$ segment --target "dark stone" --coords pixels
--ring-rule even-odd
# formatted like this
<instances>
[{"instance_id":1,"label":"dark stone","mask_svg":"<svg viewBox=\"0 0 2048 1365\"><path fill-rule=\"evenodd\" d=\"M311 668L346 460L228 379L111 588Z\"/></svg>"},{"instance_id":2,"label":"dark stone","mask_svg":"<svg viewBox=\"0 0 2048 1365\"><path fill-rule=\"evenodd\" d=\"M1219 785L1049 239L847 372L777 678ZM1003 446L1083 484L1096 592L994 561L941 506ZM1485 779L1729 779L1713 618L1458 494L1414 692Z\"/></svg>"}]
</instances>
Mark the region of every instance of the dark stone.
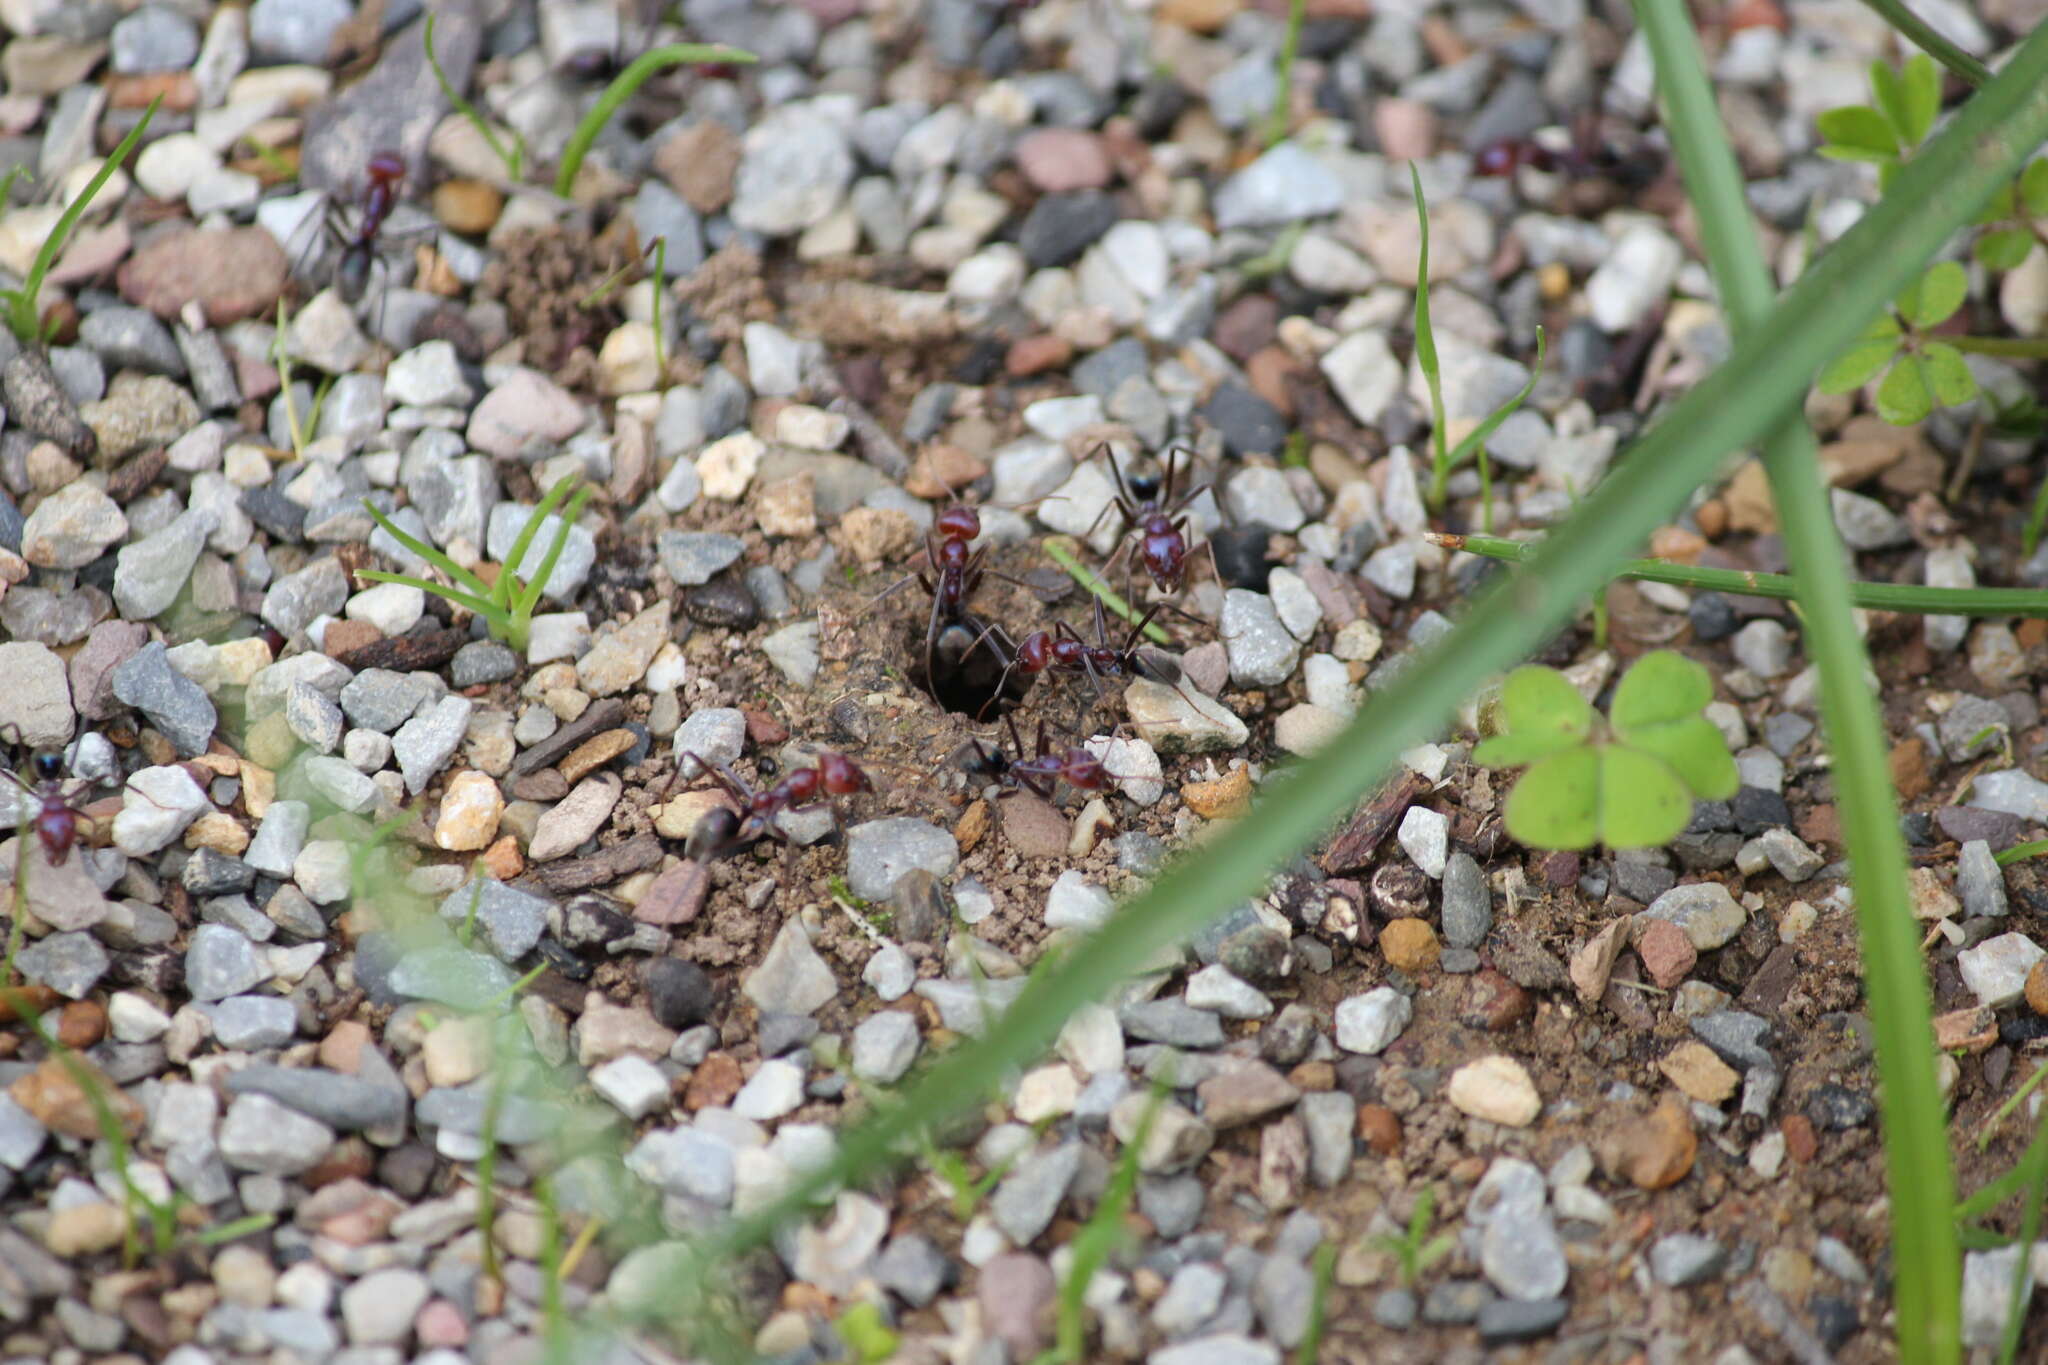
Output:
<instances>
[{"instance_id":1,"label":"dark stone","mask_svg":"<svg viewBox=\"0 0 2048 1365\"><path fill-rule=\"evenodd\" d=\"M258 527L275 538L296 543L301 538L306 517L306 509L269 485L245 488L240 497L241 507Z\"/></svg>"},{"instance_id":2,"label":"dark stone","mask_svg":"<svg viewBox=\"0 0 2048 1365\"><path fill-rule=\"evenodd\" d=\"M709 976L696 964L674 956L650 959L642 973L651 1013L662 1026L679 1032L707 1019L716 1003L717 992Z\"/></svg>"},{"instance_id":3,"label":"dark stone","mask_svg":"<svg viewBox=\"0 0 2048 1365\"><path fill-rule=\"evenodd\" d=\"M585 895L573 899L560 909L557 937L563 946L580 955L587 956L602 954L609 943L629 936L634 932L632 919L603 896Z\"/></svg>"},{"instance_id":4,"label":"dark stone","mask_svg":"<svg viewBox=\"0 0 2048 1365\"><path fill-rule=\"evenodd\" d=\"M397 672L435 671L446 665L469 640L468 631L460 629L425 629L395 638L375 641L336 656L336 660L357 673L372 668L382 668Z\"/></svg>"},{"instance_id":5,"label":"dark stone","mask_svg":"<svg viewBox=\"0 0 2048 1365\"><path fill-rule=\"evenodd\" d=\"M2021 817L2007 813L1964 806L1942 806L1932 813L1933 822L1944 837L1959 843L1982 840L1988 843L1995 853L2019 841L2030 822Z\"/></svg>"},{"instance_id":6,"label":"dark stone","mask_svg":"<svg viewBox=\"0 0 2048 1365\"><path fill-rule=\"evenodd\" d=\"M1289 423L1275 406L1246 387L1225 382L1198 411L1197 415L1218 428L1230 453L1238 455L1275 453L1284 446L1289 433Z\"/></svg>"},{"instance_id":7,"label":"dark stone","mask_svg":"<svg viewBox=\"0 0 2048 1365\"><path fill-rule=\"evenodd\" d=\"M687 590L682 599L683 612L689 617L702 624L736 630L747 630L759 623L761 616L758 602L741 577L722 573L710 581Z\"/></svg>"},{"instance_id":8,"label":"dark stone","mask_svg":"<svg viewBox=\"0 0 2048 1365\"><path fill-rule=\"evenodd\" d=\"M1567 1299L1560 1297L1534 1301L1496 1299L1483 1305L1478 1312L1478 1327L1482 1344L1499 1345L1527 1341L1549 1335L1562 1325L1570 1307Z\"/></svg>"},{"instance_id":9,"label":"dark stone","mask_svg":"<svg viewBox=\"0 0 2048 1365\"><path fill-rule=\"evenodd\" d=\"M408 1142L385 1153L377 1164L377 1182L405 1199L415 1199L424 1194L440 1160L431 1148L421 1142Z\"/></svg>"},{"instance_id":10,"label":"dark stone","mask_svg":"<svg viewBox=\"0 0 2048 1365\"><path fill-rule=\"evenodd\" d=\"M1741 621L1727 597L1717 592L1708 591L1697 594L1689 604L1687 613L1697 640L1701 642L1712 642L1731 636L1739 627Z\"/></svg>"},{"instance_id":11,"label":"dark stone","mask_svg":"<svg viewBox=\"0 0 2048 1365\"><path fill-rule=\"evenodd\" d=\"M1306 1057L1319 1031L1314 1012L1298 1002L1291 1002L1261 1026L1257 1037L1260 1056L1276 1067L1287 1068L1294 1066Z\"/></svg>"},{"instance_id":12,"label":"dark stone","mask_svg":"<svg viewBox=\"0 0 2048 1365\"><path fill-rule=\"evenodd\" d=\"M254 884L256 871L240 858L203 847L195 851L182 870L181 881L185 889L198 899L247 892Z\"/></svg>"},{"instance_id":13,"label":"dark stone","mask_svg":"<svg viewBox=\"0 0 2048 1365\"><path fill-rule=\"evenodd\" d=\"M506 680L515 675L519 666L519 656L507 646L492 640L473 640L458 649L451 660L450 673L452 684L459 689Z\"/></svg>"},{"instance_id":14,"label":"dark stone","mask_svg":"<svg viewBox=\"0 0 2048 1365\"><path fill-rule=\"evenodd\" d=\"M582 958L555 938L545 936L537 945L537 953L556 972L574 982L588 981L595 972L594 964Z\"/></svg>"},{"instance_id":15,"label":"dark stone","mask_svg":"<svg viewBox=\"0 0 2048 1365\"><path fill-rule=\"evenodd\" d=\"M357 986L363 990L372 1004L397 1006L406 998L391 985L391 975L404 955L403 946L396 936L384 931L372 931L359 938L355 947L354 970Z\"/></svg>"},{"instance_id":16,"label":"dark stone","mask_svg":"<svg viewBox=\"0 0 2048 1365\"><path fill-rule=\"evenodd\" d=\"M1271 564L1268 554L1269 529L1261 526L1224 525L1213 532L1207 541L1215 556L1216 567L1227 586L1264 591Z\"/></svg>"},{"instance_id":17,"label":"dark stone","mask_svg":"<svg viewBox=\"0 0 2048 1365\"><path fill-rule=\"evenodd\" d=\"M1789 805L1781 794L1762 788L1744 786L1739 789L1730 805L1739 833L1753 836L1772 828L1791 827L1792 815Z\"/></svg>"},{"instance_id":18,"label":"dark stone","mask_svg":"<svg viewBox=\"0 0 2048 1365\"><path fill-rule=\"evenodd\" d=\"M1869 1123L1875 1112L1874 1103L1868 1095L1834 1083L1822 1083L1809 1092L1804 1108L1807 1117L1819 1129L1837 1131L1862 1126Z\"/></svg>"},{"instance_id":19,"label":"dark stone","mask_svg":"<svg viewBox=\"0 0 2048 1365\"><path fill-rule=\"evenodd\" d=\"M1144 343L1134 337L1124 337L1076 362L1071 368L1070 378L1078 391L1097 395L1107 401L1126 380L1148 376L1150 362Z\"/></svg>"},{"instance_id":20,"label":"dark stone","mask_svg":"<svg viewBox=\"0 0 2048 1365\"><path fill-rule=\"evenodd\" d=\"M1860 1327L1859 1315L1853 1303L1836 1295L1816 1294L1810 1299L1808 1307L1813 1319L1816 1334L1830 1351L1839 1350Z\"/></svg>"},{"instance_id":21,"label":"dark stone","mask_svg":"<svg viewBox=\"0 0 2048 1365\"><path fill-rule=\"evenodd\" d=\"M1067 194L1048 194L1040 197L1019 228L1018 245L1034 269L1069 264L1104 235L1121 217L1113 197L1099 190L1086 190Z\"/></svg>"}]
</instances>

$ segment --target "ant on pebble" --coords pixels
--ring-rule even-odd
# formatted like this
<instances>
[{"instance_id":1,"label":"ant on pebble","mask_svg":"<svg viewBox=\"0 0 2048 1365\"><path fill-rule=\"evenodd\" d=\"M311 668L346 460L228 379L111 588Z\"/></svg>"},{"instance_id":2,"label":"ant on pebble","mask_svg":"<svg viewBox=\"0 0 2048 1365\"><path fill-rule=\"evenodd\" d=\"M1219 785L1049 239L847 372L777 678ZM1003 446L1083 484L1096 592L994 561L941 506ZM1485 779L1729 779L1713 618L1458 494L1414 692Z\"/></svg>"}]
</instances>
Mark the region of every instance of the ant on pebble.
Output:
<instances>
[{"instance_id":1,"label":"ant on pebble","mask_svg":"<svg viewBox=\"0 0 2048 1365\"><path fill-rule=\"evenodd\" d=\"M366 166L366 180L353 232L345 230L337 220L338 208L331 209L328 225L340 241L342 252L335 270L335 286L345 301L354 304L360 300L367 287L379 237L385 223L397 203L407 170L401 154L388 150L372 154Z\"/></svg>"},{"instance_id":2,"label":"ant on pebble","mask_svg":"<svg viewBox=\"0 0 2048 1365\"><path fill-rule=\"evenodd\" d=\"M968 771L980 774L1004 789L998 797L1026 789L1048 802L1053 798L1057 783L1063 781L1077 790L1101 792L1123 778L1106 770L1100 759L1083 746L1072 746L1056 753L1048 743L1046 721L1039 721L1034 757L1024 758L1025 747L1012 716L1004 718L1017 756L1013 757L1004 750L1000 735L992 746L973 736L969 739L975 758L967 765Z\"/></svg>"},{"instance_id":3,"label":"ant on pebble","mask_svg":"<svg viewBox=\"0 0 2048 1365\"><path fill-rule=\"evenodd\" d=\"M832 797L874 791L873 784L859 766L841 754L820 751L814 766L795 769L775 785L758 790L726 765L708 760L687 750L679 756L690 759L740 804L740 812L722 808L708 812L689 835L690 857L705 863L735 848L770 836L781 840L788 851L795 844L775 821L784 813L824 804L832 812L835 829L842 823Z\"/></svg>"},{"instance_id":4,"label":"ant on pebble","mask_svg":"<svg viewBox=\"0 0 2048 1365\"><path fill-rule=\"evenodd\" d=\"M1194 453L1181 446L1168 450L1161 473L1124 473L1107 443L1101 443L1087 458L1106 458L1119 492L1096 519L1115 511L1122 522L1119 545L1104 566L1104 577L1111 575L1117 561L1134 551L1160 592L1177 595L1185 585L1189 553L1187 509L1207 486L1189 487L1176 496L1175 483L1181 467L1175 456L1186 455L1190 464ZM1221 583L1212 548L1209 552L1212 575Z\"/></svg>"},{"instance_id":5,"label":"ant on pebble","mask_svg":"<svg viewBox=\"0 0 2048 1365\"><path fill-rule=\"evenodd\" d=\"M1103 678L1140 677L1179 689L1177 669L1148 653L1140 643L1144 631L1166 604L1156 603L1134 622L1120 646L1110 642L1102 599L1093 599L1095 640L1091 643L1064 621L1056 622L1052 630L1033 631L1018 644L994 694L975 719L984 720L989 706L999 699L1012 673L1020 672L1030 677L1046 671L1085 675L1093 683L1098 704L1103 700Z\"/></svg>"}]
</instances>

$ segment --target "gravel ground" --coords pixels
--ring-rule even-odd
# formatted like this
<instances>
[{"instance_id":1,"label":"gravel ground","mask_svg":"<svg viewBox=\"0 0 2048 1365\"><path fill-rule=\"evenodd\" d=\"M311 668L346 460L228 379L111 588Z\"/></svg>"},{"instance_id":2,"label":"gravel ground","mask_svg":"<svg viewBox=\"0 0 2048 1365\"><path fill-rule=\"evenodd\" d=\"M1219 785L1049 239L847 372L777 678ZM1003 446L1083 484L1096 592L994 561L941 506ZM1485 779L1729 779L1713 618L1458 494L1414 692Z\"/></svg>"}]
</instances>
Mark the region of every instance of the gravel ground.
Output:
<instances>
[{"instance_id":1,"label":"gravel ground","mask_svg":"<svg viewBox=\"0 0 2048 1365\"><path fill-rule=\"evenodd\" d=\"M1550 349L1528 404L1490 438L1502 528L1545 528L1728 346L1650 107L1648 55L1617 4L1310 1L1283 141L1267 144L1284 5L1222 0L688 0L682 5L449 0L434 35L447 76L525 143L528 185L445 103L424 60L418 1L0 0L0 165L25 169L0 220L0 267L16 280L101 157L162 97L142 150L94 202L48 279L49 350L0 354L0 737L63 757L78 846L0 845L0 877L25 869L16 966L64 1058L0 1006L0 1361L528 1361L541 1355L545 1191L582 1242L563 1292L573 1314L663 1291L663 1249L632 1249L758 1206L833 1150L836 1127L990 1019L1032 966L1340 726L1490 571L1424 538L1481 522L1472 468L1434 521L1423 500L1429 404L1409 334L1419 237L1405 161L1429 197L1432 303L1452 440L1528 382L1540 324ZM1049 1343L1056 1286L1163 1076L1123 1245L1090 1283L1091 1360L1279 1365L1308 1333L1318 1248L1336 1249L1322 1361L1887 1361L1888 1232L1853 917L1797 620L1778 602L1619 585L1605 648L1574 627L1545 655L1595 696L1637 652L1675 646L1709 666L1744 786L1665 849L1610 858L1528 852L1500 828L1501 779L1471 766L1468 729L1423 746L1341 829L1010 1077L900 1175L848 1191L746 1269L746 1329L770 1361L849 1359L832 1324L862 1302L895 1327L901 1361L1027 1362ZM2048 628L1872 615L1868 626L1912 847L1965 1190L2010 1168L2028 1125L1973 1143L2048 1033L2048 904L2032 866L1991 857L2048 826L2040 704ZM1017 639L1062 620L1092 640L1087 601L1040 545L1058 531L1097 564L1119 545L1104 443L1134 473L1180 444L1193 586L1174 601L1178 683L1038 680L1016 716L1057 751L1094 734L1106 784L1000 796L957 760L1000 733L921 690L931 598L912 582L936 513L957 497L978 505L988 576L966 605ZM2048 587L2048 553L2022 554L2031 443L1981 438L1981 404L1893 430L1853 394L1808 402L1863 577ZM1740 0L1699 17L1770 256L1788 274L1875 196L1868 170L1815 156L1814 114L1860 99L1888 32L1851 0ZM548 488L569 474L590 485L520 653L440 597L362 574L424 567L363 505L493 579ZM714 859L688 837L721 798L685 750L774 788L823 748L853 757L874 788L785 818L790 837ZM1720 567L1783 568L1771 503L1753 462L1656 534L1655 552ZM604 130L566 201L537 188L613 69L679 39L744 46L760 64L661 75ZM96 1071L136 1189L181 1211L169 1245L123 1256L123 1183L76 1064ZM2039 0L1917 7L1967 50L1990 59L2045 15ZM2048 319L2048 252L1970 303L1977 326L2036 336ZM1971 1254L1965 1332L1996 1341L2013 1253ZM1475 177L1474 152L1534 135L1576 168ZM1411 1284L1386 1248L1427 1194L1444 1247ZM372 153L391 149L406 172L375 241L360 232ZM570 1100L602 1113L624 1171L573 1146ZM1991 393L2033 393L2033 374L1971 355ZM337 285L351 235L372 267L354 302ZM604 1357L681 1358L644 1339ZM666 279L633 265L659 237Z\"/></svg>"}]
</instances>

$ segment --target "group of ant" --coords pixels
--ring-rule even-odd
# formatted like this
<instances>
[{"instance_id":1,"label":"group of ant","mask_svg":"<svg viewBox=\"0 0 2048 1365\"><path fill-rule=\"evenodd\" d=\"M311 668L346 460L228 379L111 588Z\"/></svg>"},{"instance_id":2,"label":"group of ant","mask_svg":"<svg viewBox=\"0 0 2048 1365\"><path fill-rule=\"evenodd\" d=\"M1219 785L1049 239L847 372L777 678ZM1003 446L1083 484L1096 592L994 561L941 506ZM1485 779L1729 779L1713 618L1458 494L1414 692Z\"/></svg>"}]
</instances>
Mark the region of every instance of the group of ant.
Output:
<instances>
[{"instance_id":1,"label":"group of ant","mask_svg":"<svg viewBox=\"0 0 2048 1365\"><path fill-rule=\"evenodd\" d=\"M1206 486L1176 490L1185 450L1169 451L1159 471L1124 472L1105 443L1088 458L1107 458L1117 491L1095 523L1114 512L1121 521L1117 547L1103 568L1107 578L1121 559L1132 580L1139 564L1166 599L1143 611L1120 642L1110 640L1101 597L1094 597L1092 642L1063 620L1015 641L1001 625L975 614L971 600L986 578L1030 586L989 566L977 507L957 499L936 514L923 550L925 563L872 599L871 607L913 581L929 596L920 682L941 708L972 713L978 722L996 712L1007 728L1011 748L1005 749L1000 731L991 742L971 737L961 768L999 787L999 796L1026 790L1049 802L1061 782L1078 791L1100 792L1123 780L1084 745L1054 746L1047 721L1039 720L1034 751L1028 753L1012 712L1041 673L1089 679L1100 702L1105 678L1145 678L1180 690L1176 669L1141 646L1144 631L1162 610L1189 615L1171 604L1188 582L1190 505ZM866 773L845 755L823 751L812 766L795 769L774 785L758 789L725 765L686 751L677 756L695 763L738 803L709 813L690 837L691 856L707 860L769 836L790 845L779 816L875 788Z\"/></svg>"}]
</instances>

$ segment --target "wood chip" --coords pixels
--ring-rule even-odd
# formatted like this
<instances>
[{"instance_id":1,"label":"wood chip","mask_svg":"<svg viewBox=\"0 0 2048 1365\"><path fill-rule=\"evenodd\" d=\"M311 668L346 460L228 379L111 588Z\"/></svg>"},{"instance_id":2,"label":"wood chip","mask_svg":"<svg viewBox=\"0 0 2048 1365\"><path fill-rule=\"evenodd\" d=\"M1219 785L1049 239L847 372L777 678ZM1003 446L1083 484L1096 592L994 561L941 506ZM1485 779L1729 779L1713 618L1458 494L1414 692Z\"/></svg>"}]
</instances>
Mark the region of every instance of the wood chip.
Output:
<instances>
[{"instance_id":1,"label":"wood chip","mask_svg":"<svg viewBox=\"0 0 2048 1365\"><path fill-rule=\"evenodd\" d=\"M657 865L664 855L659 838L654 833L643 833L586 858L552 862L535 868L531 878L548 892L559 894L607 885L631 874Z\"/></svg>"},{"instance_id":2,"label":"wood chip","mask_svg":"<svg viewBox=\"0 0 2048 1365\"><path fill-rule=\"evenodd\" d=\"M1428 790L1427 781L1411 771L1404 771L1380 790L1363 801L1347 825L1331 843L1320 860L1324 870L1332 875L1339 875L1369 868L1381 844L1410 805Z\"/></svg>"}]
</instances>

